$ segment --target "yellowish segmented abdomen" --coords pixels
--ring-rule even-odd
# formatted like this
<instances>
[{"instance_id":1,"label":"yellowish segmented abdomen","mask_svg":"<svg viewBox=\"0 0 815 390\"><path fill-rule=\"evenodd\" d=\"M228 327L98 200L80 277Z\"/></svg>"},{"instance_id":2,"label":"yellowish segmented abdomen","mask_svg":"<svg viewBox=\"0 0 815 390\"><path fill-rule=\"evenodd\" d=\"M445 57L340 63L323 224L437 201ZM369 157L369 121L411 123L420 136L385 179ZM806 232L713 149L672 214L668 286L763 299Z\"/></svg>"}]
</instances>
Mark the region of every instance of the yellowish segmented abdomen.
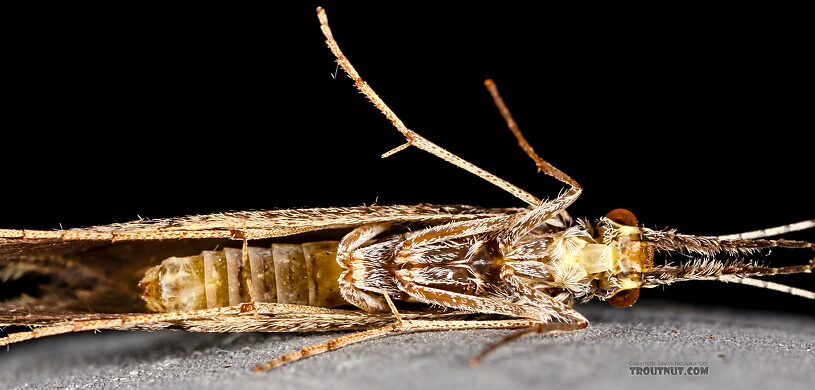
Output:
<instances>
[{"instance_id":1,"label":"yellowish segmented abdomen","mask_svg":"<svg viewBox=\"0 0 815 390\"><path fill-rule=\"evenodd\" d=\"M144 291L143 298L147 303L148 309L159 312L192 310L228 306L248 302L271 302L307 305L331 308L347 304L339 292L338 280L342 270L336 260L337 241L322 241L299 244L273 244L271 248L249 247L245 259L241 250L229 248L219 251L205 251L196 256L167 258L159 265L150 269L140 283Z\"/></svg>"}]
</instances>

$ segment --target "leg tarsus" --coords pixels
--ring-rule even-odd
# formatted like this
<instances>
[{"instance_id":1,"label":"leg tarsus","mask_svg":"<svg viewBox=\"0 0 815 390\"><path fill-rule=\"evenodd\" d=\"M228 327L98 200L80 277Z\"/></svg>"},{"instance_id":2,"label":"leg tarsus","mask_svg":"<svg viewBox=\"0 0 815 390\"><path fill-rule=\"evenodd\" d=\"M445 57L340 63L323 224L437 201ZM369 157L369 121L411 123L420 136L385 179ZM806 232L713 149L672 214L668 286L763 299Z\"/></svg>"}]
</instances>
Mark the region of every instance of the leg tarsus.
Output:
<instances>
[{"instance_id":1,"label":"leg tarsus","mask_svg":"<svg viewBox=\"0 0 815 390\"><path fill-rule=\"evenodd\" d=\"M534 150L523 135L500 94L495 83L490 79L486 79L485 85L492 97L497 108L506 122L509 129L513 134L522 150L535 162L539 172L542 172L574 188L580 188L580 185L573 179L562 171L540 157Z\"/></svg>"},{"instance_id":2,"label":"leg tarsus","mask_svg":"<svg viewBox=\"0 0 815 390\"><path fill-rule=\"evenodd\" d=\"M349 345L379 337L398 330L402 324L393 324L382 327L334 338L322 343L305 346L296 351L282 355L265 363L259 364L254 367L254 372L264 372L279 366L320 354L336 350Z\"/></svg>"},{"instance_id":3,"label":"leg tarsus","mask_svg":"<svg viewBox=\"0 0 815 390\"><path fill-rule=\"evenodd\" d=\"M520 338L530 334L536 334L573 331L584 329L588 326L588 322L579 322L577 323L543 323L527 328L514 331L497 342L490 344L477 355L470 359L468 362L471 367L477 366L485 357L496 350L500 347Z\"/></svg>"},{"instance_id":4,"label":"leg tarsus","mask_svg":"<svg viewBox=\"0 0 815 390\"><path fill-rule=\"evenodd\" d=\"M391 299L389 295L385 289L384 290L383 288L382 293L389 307L396 318L397 319L397 323L401 325L402 323L402 319L395 305Z\"/></svg>"}]
</instances>

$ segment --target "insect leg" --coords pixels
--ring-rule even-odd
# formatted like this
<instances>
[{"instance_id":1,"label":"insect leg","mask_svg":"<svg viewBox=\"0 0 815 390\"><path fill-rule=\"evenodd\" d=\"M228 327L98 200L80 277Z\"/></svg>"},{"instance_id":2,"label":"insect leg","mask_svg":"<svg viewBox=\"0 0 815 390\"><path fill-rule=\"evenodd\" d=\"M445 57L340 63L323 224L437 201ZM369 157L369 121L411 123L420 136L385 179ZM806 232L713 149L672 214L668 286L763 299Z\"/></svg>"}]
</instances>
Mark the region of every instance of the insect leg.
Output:
<instances>
[{"instance_id":1,"label":"insect leg","mask_svg":"<svg viewBox=\"0 0 815 390\"><path fill-rule=\"evenodd\" d=\"M581 188L580 184L562 171L540 157L524 137L492 80L488 79L485 84L502 116L505 120L509 129L517 139L519 145L535 163L539 171L557 179L570 187L567 191L551 202L540 202L532 211L521 217L499 238L500 242L505 245L504 255L510 251L508 247L551 216L564 209L580 196Z\"/></svg>"},{"instance_id":2,"label":"insect leg","mask_svg":"<svg viewBox=\"0 0 815 390\"><path fill-rule=\"evenodd\" d=\"M515 291L527 301L539 305L543 304L552 310L556 311L559 317L567 319L567 322L540 322L530 327L518 330L512 333L482 350L479 354L470 360L470 366L478 365L482 359L501 346L526 335L570 331L575 331L584 329L588 326L589 322L584 316L572 308L566 305L546 294L540 292L530 285L530 281L522 277L516 276L511 268L506 270L506 276L502 271L503 278Z\"/></svg>"},{"instance_id":3,"label":"insect leg","mask_svg":"<svg viewBox=\"0 0 815 390\"><path fill-rule=\"evenodd\" d=\"M245 265L249 264L248 244L247 231L247 222L245 218L243 221L242 239L241 258L241 264ZM254 289L250 288L248 290L251 301L240 305L242 311L246 309L251 310L254 314L255 320L259 320L259 314L257 309L255 305L255 298Z\"/></svg>"},{"instance_id":4,"label":"insect leg","mask_svg":"<svg viewBox=\"0 0 815 390\"><path fill-rule=\"evenodd\" d=\"M382 223L378 224L370 224L361 226L355 229L343 237L338 247L336 257L337 261L344 270L339 279L339 286L340 292L343 298L350 303L368 312L383 312L388 310L388 306L383 299L373 294L362 290L355 286L356 278L359 277L359 273L366 271L366 266L361 259L357 259L352 256L353 251L386 230L391 225L387 224Z\"/></svg>"},{"instance_id":5,"label":"insect leg","mask_svg":"<svg viewBox=\"0 0 815 390\"><path fill-rule=\"evenodd\" d=\"M573 187L550 201L543 201L533 209L525 213L519 213L516 218L509 227L500 233L498 240L502 254L506 255L511 252L513 245L521 238L553 216L564 210L576 200L583 191L578 187Z\"/></svg>"},{"instance_id":6,"label":"insect leg","mask_svg":"<svg viewBox=\"0 0 815 390\"><path fill-rule=\"evenodd\" d=\"M382 293L392 313L395 317L397 321L398 325L402 323L402 319L400 314L398 310L393 302L390 298L386 290L383 289Z\"/></svg>"},{"instance_id":7,"label":"insect leg","mask_svg":"<svg viewBox=\"0 0 815 390\"><path fill-rule=\"evenodd\" d=\"M489 346L470 361L470 365L475 365L488 354L499 347L525 335L535 333L539 334L554 331L572 331L584 329L588 326L589 322L583 315L559 302L545 294L537 293L520 285L520 292L529 304L520 304L492 298L472 296L408 283L404 287L407 293L418 300L426 303L435 304L460 310L500 314L531 319L535 322L529 327L516 331L498 342ZM565 322L556 322L552 320L560 320Z\"/></svg>"},{"instance_id":8,"label":"insect leg","mask_svg":"<svg viewBox=\"0 0 815 390\"><path fill-rule=\"evenodd\" d=\"M474 165L429 141L407 127L362 78L340 49L328 24L326 13L322 7L318 7L317 11L322 31L326 38L326 43L336 58L338 63L354 82L356 87L376 108L380 110L393 125L406 139L406 143L383 155L385 157L411 146L417 147L475 175L495 185L531 205L537 205L540 201L537 197L502 179Z\"/></svg>"},{"instance_id":9,"label":"insect leg","mask_svg":"<svg viewBox=\"0 0 815 390\"><path fill-rule=\"evenodd\" d=\"M382 336L390 332L396 331L403 326L403 321L398 311L385 290L381 291L392 313L398 321L394 324L333 339L323 343L308 346L304 347L297 351L286 354L262 364L257 365L254 369L257 372L261 372L266 371L286 363L302 359L319 354L335 350L347 345Z\"/></svg>"},{"instance_id":10,"label":"insect leg","mask_svg":"<svg viewBox=\"0 0 815 390\"><path fill-rule=\"evenodd\" d=\"M493 352L498 348L524 336L531 334L537 334L574 331L585 329L588 325L588 322L563 323L561 322L550 322L546 323L539 323L530 327L517 330L511 333L502 339L486 347L477 355L469 360L469 364L472 366L478 365L486 356Z\"/></svg>"},{"instance_id":11,"label":"insect leg","mask_svg":"<svg viewBox=\"0 0 815 390\"><path fill-rule=\"evenodd\" d=\"M526 140L513 118L492 80L487 80L485 84L501 114L504 118L510 130L516 138L520 146L535 163L540 171L568 185L570 188L553 200L539 203L532 211L520 216L510 227L499 236L499 241L502 245L504 254L509 253L512 244L551 217L567 207L578 198L582 190L579 184L569 176L540 157Z\"/></svg>"},{"instance_id":12,"label":"insect leg","mask_svg":"<svg viewBox=\"0 0 815 390\"><path fill-rule=\"evenodd\" d=\"M254 372L264 372L284 364L289 363L323 353L339 349L345 346L376 338L380 337L395 331L399 328L400 324L393 324L387 326L351 334L331 339L325 342L306 346L296 351L285 354L254 367Z\"/></svg>"},{"instance_id":13,"label":"insect leg","mask_svg":"<svg viewBox=\"0 0 815 390\"><path fill-rule=\"evenodd\" d=\"M530 304L521 304L502 299L464 294L420 285L412 281L407 270L398 270L396 274L401 289L411 297L421 302L469 312L496 314L530 319L539 322L549 322L553 320L558 320L566 322L582 322L586 321L584 317L578 313L569 310L565 305L544 294L537 294L530 299L526 299Z\"/></svg>"},{"instance_id":14,"label":"insect leg","mask_svg":"<svg viewBox=\"0 0 815 390\"><path fill-rule=\"evenodd\" d=\"M527 141L523 135L501 96L494 82L490 79L485 81L485 85L492 97L496 106L505 120L509 129L517 139L519 145L535 163L539 171L551 176L571 187L581 188L579 184L569 176L543 159L536 153L531 145Z\"/></svg>"},{"instance_id":15,"label":"insect leg","mask_svg":"<svg viewBox=\"0 0 815 390\"><path fill-rule=\"evenodd\" d=\"M401 322L366 331L359 332L335 338L322 343L306 346L296 351L285 354L255 367L255 372L263 372L279 366L319 354L336 350L349 345L385 336L391 334L430 331L480 329L514 329L530 327L538 322L530 320L495 320L489 321L467 320L454 321L438 320L405 320Z\"/></svg>"}]
</instances>

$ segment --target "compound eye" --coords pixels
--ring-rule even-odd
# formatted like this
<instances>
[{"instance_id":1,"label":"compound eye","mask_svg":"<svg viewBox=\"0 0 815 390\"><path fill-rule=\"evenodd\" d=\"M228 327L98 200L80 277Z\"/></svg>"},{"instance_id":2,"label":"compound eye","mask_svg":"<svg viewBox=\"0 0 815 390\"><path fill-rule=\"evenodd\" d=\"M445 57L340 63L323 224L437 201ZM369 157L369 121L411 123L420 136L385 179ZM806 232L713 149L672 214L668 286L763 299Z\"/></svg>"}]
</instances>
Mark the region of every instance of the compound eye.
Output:
<instances>
[{"instance_id":1,"label":"compound eye","mask_svg":"<svg viewBox=\"0 0 815 390\"><path fill-rule=\"evenodd\" d=\"M619 224L629 226L637 226L638 224L637 219L630 210L619 208L610 211L605 217Z\"/></svg>"},{"instance_id":2,"label":"compound eye","mask_svg":"<svg viewBox=\"0 0 815 390\"><path fill-rule=\"evenodd\" d=\"M637 289L632 289L620 291L612 297L606 300L610 305L616 308L628 308L634 305L638 299L640 294L640 288L635 288Z\"/></svg>"}]
</instances>

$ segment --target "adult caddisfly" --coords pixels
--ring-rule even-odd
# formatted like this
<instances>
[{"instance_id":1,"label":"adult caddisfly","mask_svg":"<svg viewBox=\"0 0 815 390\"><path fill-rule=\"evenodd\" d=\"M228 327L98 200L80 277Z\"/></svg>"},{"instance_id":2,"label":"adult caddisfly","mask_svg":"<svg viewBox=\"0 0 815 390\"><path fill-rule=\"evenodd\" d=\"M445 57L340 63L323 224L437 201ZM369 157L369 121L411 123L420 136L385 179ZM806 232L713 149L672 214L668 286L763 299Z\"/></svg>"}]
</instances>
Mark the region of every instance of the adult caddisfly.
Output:
<instances>
[{"instance_id":1,"label":"adult caddisfly","mask_svg":"<svg viewBox=\"0 0 815 390\"><path fill-rule=\"evenodd\" d=\"M388 156L412 145L485 179L529 204L528 208L491 209L456 205L381 206L225 213L56 231L0 230L0 253L5 281L34 272L59 282L38 297L23 296L0 305L0 325L31 326L32 330L13 333L0 340L0 346L54 334L99 329L148 329L177 328L205 332L363 330L282 356L258 367L258 371L389 333L457 329L502 328L520 329L501 342L535 332L579 330L588 326L588 320L572 307L575 301L596 298L624 308L635 304L640 289L689 280L715 280L753 285L814 299L814 293L753 277L811 272L815 259L799 266L771 267L754 263L764 248L813 249L813 243L764 238L815 226L815 219L760 231L720 237L703 237L641 227L630 212L618 209L592 223L570 217L565 210L583 191L576 181L538 156L524 138L491 81L486 84L510 130L540 171L566 184L568 188L552 200L543 201L439 147L407 128L361 77L340 50L329 29L324 10L317 10L331 52L356 86L406 138L406 143L384 154ZM657 252L681 252L691 259L678 264L654 265ZM219 248L241 240L242 248ZM393 301L408 304L399 311ZM335 309L352 304L357 310Z\"/></svg>"}]
</instances>

